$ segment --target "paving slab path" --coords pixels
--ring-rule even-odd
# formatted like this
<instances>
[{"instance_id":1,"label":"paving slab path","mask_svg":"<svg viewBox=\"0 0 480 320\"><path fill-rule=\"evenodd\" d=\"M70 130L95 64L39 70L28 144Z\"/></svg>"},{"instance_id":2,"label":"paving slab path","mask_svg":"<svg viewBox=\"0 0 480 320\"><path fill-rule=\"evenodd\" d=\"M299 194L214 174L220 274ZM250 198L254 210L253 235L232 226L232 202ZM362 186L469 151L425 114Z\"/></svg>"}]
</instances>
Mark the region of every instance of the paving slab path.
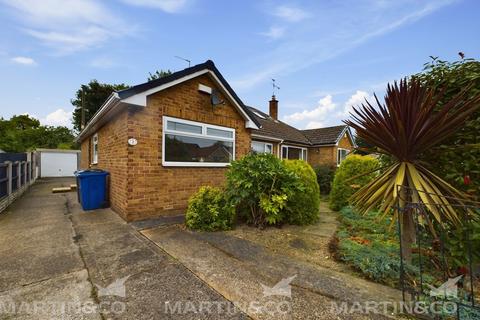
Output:
<instances>
[{"instance_id":1,"label":"paving slab path","mask_svg":"<svg viewBox=\"0 0 480 320\"><path fill-rule=\"evenodd\" d=\"M335 270L307 263L278 252L274 252L259 244L223 232L209 233L189 231L180 226L162 226L141 231L144 235L184 265L196 275L254 319L377 319L394 318L388 314L382 315L370 313L356 312L351 313L353 306L371 301L396 302L401 300L400 292L391 288L373 283ZM269 295L268 287L274 287L283 281L291 281L291 294ZM346 304L348 312L337 312ZM261 308L251 308L252 302Z\"/></svg>"},{"instance_id":2,"label":"paving slab path","mask_svg":"<svg viewBox=\"0 0 480 320\"><path fill-rule=\"evenodd\" d=\"M210 287L176 260L148 240L111 210L105 209L84 212L78 204L75 193L51 194L51 187L70 186L72 179L38 180L24 195L0 215L0 319L220 319L247 319L247 315L234 307L232 303ZM224 308L224 312L214 312L211 306Z\"/></svg>"}]
</instances>

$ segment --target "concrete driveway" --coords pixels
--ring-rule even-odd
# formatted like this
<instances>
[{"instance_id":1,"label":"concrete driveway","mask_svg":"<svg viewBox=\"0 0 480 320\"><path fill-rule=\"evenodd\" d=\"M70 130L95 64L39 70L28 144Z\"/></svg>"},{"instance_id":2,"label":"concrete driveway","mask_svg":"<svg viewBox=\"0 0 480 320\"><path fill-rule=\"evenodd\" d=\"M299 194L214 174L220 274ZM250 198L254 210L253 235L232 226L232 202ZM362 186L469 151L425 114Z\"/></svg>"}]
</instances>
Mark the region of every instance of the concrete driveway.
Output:
<instances>
[{"instance_id":1,"label":"concrete driveway","mask_svg":"<svg viewBox=\"0 0 480 320\"><path fill-rule=\"evenodd\" d=\"M148 240L109 209L83 212L77 202L75 193L51 194L51 187L71 185L72 179L38 180L26 194L0 215L0 319L215 319L245 319L246 315L181 264ZM222 308L221 312L214 312L213 307Z\"/></svg>"},{"instance_id":2,"label":"concrete driveway","mask_svg":"<svg viewBox=\"0 0 480 320\"><path fill-rule=\"evenodd\" d=\"M26 194L0 215L0 319L264 319L384 319L389 315L365 314L354 304L372 301L399 301L398 292L328 268L317 267L279 252L274 252L257 243L236 237L233 233L205 233L189 231L171 221L165 225L159 225L159 220L129 225L110 209L83 212L78 204L75 193L51 194L51 187L71 185L72 179L38 180Z\"/></svg>"}]
</instances>

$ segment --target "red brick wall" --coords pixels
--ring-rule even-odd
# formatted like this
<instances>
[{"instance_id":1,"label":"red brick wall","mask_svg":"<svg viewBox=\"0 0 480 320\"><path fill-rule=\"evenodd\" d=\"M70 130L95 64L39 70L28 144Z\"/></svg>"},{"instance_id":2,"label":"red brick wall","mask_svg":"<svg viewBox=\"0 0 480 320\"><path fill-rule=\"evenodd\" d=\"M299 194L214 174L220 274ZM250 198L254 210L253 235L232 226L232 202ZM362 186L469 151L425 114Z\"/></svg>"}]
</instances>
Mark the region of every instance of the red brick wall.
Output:
<instances>
[{"instance_id":1,"label":"red brick wall","mask_svg":"<svg viewBox=\"0 0 480 320\"><path fill-rule=\"evenodd\" d=\"M313 167L320 165L325 165L336 166L336 146L325 146L323 147L318 147L308 148L308 163Z\"/></svg>"},{"instance_id":2,"label":"red brick wall","mask_svg":"<svg viewBox=\"0 0 480 320\"><path fill-rule=\"evenodd\" d=\"M225 180L226 168L178 167L162 167L162 116L168 116L211 124L232 128L235 128L236 146L236 160L250 151L250 132L245 127L245 122L232 104L224 96L219 97L227 103L212 110L209 95L203 94L198 91L199 83L215 88L215 84L208 76L204 75L175 86L148 97L147 107L128 111L128 136L136 138L139 143L135 146L128 146L128 197L127 220L138 220L160 215L166 215L184 212L186 208L188 198L203 185L222 185Z\"/></svg>"},{"instance_id":3,"label":"red brick wall","mask_svg":"<svg viewBox=\"0 0 480 320\"><path fill-rule=\"evenodd\" d=\"M127 215L127 160L128 155L127 150L127 112L122 112L109 121L97 132L98 136L98 163L94 164L90 163L92 156L91 137L83 141L81 145L82 156L80 165L82 169L91 168L100 168L110 172L109 181L109 196L111 207L126 219Z\"/></svg>"},{"instance_id":4,"label":"red brick wall","mask_svg":"<svg viewBox=\"0 0 480 320\"><path fill-rule=\"evenodd\" d=\"M328 146L309 148L308 151L308 163L314 167L318 165L324 165L337 166L337 152L338 148L342 148L351 151L353 150L353 145L351 141L347 136L343 136L340 140L337 146Z\"/></svg>"}]
</instances>

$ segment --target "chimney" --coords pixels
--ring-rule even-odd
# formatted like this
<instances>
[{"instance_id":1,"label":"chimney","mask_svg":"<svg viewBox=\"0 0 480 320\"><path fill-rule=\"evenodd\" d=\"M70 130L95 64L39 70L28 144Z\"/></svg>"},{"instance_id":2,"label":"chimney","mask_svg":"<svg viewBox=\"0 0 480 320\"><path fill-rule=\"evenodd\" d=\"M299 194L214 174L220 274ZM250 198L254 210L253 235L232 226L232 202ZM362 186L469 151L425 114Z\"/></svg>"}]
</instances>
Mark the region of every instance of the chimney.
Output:
<instances>
[{"instance_id":1,"label":"chimney","mask_svg":"<svg viewBox=\"0 0 480 320\"><path fill-rule=\"evenodd\" d=\"M275 95L272 95L272 99L269 102L269 114L274 120L278 120L278 99L277 101Z\"/></svg>"}]
</instances>

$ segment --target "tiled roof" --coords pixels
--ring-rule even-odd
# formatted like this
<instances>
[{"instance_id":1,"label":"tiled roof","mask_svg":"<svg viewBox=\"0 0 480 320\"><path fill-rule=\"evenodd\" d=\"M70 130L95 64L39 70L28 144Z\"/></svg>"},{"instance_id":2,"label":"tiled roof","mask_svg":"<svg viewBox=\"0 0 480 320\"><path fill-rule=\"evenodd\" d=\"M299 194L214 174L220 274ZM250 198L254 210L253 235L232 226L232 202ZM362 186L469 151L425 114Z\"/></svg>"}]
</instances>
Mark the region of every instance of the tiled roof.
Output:
<instances>
[{"instance_id":1,"label":"tiled roof","mask_svg":"<svg viewBox=\"0 0 480 320\"><path fill-rule=\"evenodd\" d=\"M317 145L335 144L339 139L346 129L348 127L345 125L340 125L338 126L328 127L315 129L301 130L301 131L309 140L312 144Z\"/></svg>"},{"instance_id":2,"label":"tiled roof","mask_svg":"<svg viewBox=\"0 0 480 320\"><path fill-rule=\"evenodd\" d=\"M167 76L146 82L123 90L117 91L118 96L122 99L125 99L134 95L144 92L148 90L159 86L182 78L186 76L202 70L207 69L213 72L222 84L230 94L250 118L256 123L256 118L252 115L249 108L244 104L219 71L211 60L207 60L206 62L199 64L171 74ZM260 124L254 123L258 126Z\"/></svg>"},{"instance_id":3,"label":"tiled roof","mask_svg":"<svg viewBox=\"0 0 480 320\"><path fill-rule=\"evenodd\" d=\"M310 142L301 131L279 120L275 120L268 115L257 109L252 107L249 107L257 121L260 123L261 127L259 130L252 130L252 133L266 136L281 139L286 142L290 142L303 144L310 145Z\"/></svg>"},{"instance_id":4,"label":"tiled roof","mask_svg":"<svg viewBox=\"0 0 480 320\"><path fill-rule=\"evenodd\" d=\"M336 144L348 126L342 125L332 127L304 130L297 129L279 120L275 120L265 113L253 107L248 107L258 123L262 126L259 130L252 130L252 133L268 137L271 137L281 139L287 142L291 142L306 145L323 145Z\"/></svg>"}]
</instances>

